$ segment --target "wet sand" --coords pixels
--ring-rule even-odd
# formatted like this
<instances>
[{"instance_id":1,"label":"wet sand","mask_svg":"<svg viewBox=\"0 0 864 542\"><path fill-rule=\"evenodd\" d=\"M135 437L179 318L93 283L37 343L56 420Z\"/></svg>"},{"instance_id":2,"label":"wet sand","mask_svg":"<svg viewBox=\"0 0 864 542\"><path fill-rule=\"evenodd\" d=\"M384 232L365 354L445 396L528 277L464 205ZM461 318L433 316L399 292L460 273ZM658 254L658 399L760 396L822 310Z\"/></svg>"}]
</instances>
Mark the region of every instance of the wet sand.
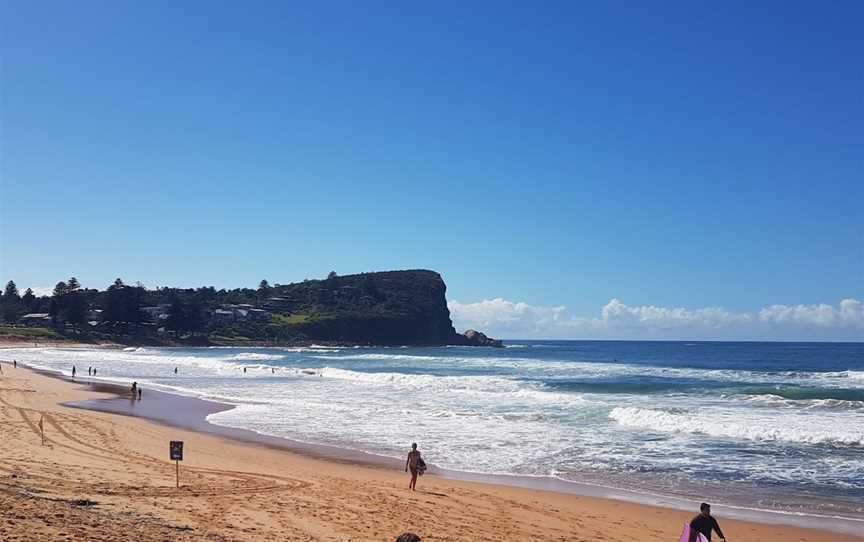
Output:
<instances>
[{"instance_id":1,"label":"wet sand","mask_svg":"<svg viewBox=\"0 0 864 542\"><path fill-rule=\"evenodd\" d=\"M0 540L394 540L402 531L415 531L425 540L563 540L586 541L677 540L681 527L693 512L584 496L451 479L433 475L422 476L416 492L409 492L402 466L372 458L346 458L343 453L327 459L318 446L300 454L290 449L295 443L269 442L259 436L231 435L203 420L207 413L224 405L144 389L141 402L114 395L118 388L68 382L4 364L0 384ZM789 526L731 520L717 513L729 540L848 542L860 537ZM186 453L180 468L181 488L175 488L175 464L168 460L168 441L184 440ZM79 406L100 407L101 412L63 406L75 402ZM41 446L39 419L45 427L46 445Z\"/></svg>"}]
</instances>

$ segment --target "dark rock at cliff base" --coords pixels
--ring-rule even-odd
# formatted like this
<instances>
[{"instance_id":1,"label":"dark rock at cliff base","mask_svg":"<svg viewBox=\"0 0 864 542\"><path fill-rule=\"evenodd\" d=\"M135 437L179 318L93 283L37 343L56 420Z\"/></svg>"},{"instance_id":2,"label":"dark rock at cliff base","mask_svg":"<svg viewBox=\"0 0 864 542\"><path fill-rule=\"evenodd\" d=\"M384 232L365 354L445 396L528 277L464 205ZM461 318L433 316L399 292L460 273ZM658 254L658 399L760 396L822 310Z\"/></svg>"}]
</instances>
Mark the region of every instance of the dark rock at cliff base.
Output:
<instances>
[{"instance_id":1,"label":"dark rock at cliff base","mask_svg":"<svg viewBox=\"0 0 864 542\"><path fill-rule=\"evenodd\" d=\"M464 337L465 345L474 346L504 347L502 341L500 340L490 338L483 333L475 330L467 330L461 335Z\"/></svg>"}]
</instances>

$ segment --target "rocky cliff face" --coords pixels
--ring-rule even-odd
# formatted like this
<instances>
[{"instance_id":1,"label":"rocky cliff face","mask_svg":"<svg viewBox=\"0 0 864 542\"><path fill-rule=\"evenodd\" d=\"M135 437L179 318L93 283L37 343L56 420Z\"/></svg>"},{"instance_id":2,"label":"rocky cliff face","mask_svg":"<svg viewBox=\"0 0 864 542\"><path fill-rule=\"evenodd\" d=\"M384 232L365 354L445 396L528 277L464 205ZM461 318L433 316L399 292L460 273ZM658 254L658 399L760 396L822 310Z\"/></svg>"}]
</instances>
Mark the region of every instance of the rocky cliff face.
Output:
<instances>
[{"instance_id":1,"label":"rocky cliff face","mask_svg":"<svg viewBox=\"0 0 864 542\"><path fill-rule=\"evenodd\" d=\"M410 270L357 274L312 281L278 287L274 303L276 311L284 314L284 330L311 340L337 341L381 345L493 345L491 340L480 334L487 342L457 334L452 324L446 302L446 284L437 272L426 270Z\"/></svg>"}]
</instances>

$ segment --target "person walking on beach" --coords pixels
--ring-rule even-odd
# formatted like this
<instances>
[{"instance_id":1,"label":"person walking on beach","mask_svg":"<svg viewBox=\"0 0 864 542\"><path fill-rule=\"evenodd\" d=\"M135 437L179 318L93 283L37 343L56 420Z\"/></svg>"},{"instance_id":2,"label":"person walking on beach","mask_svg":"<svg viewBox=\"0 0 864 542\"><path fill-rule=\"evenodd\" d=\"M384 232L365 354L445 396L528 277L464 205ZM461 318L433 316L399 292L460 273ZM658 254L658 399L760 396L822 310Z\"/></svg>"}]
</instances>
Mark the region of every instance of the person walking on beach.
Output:
<instances>
[{"instance_id":1,"label":"person walking on beach","mask_svg":"<svg viewBox=\"0 0 864 542\"><path fill-rule=\"evenodd\" d=\"M690 533L689 542L697 542L698 534L702 534L709 542L711 541L712 531L716 531L721 540L726 541L725 537L721 530L717 521L710 513L710 505L706 503L701 503L700 508L700 514L693 518L690 523Z\"/></svg>"},{"instance_id":2,"label":"person walking on beach","mask_svg":"<svg viewBox=\"0 0 864 542\"><path fill-rule=\"evenodd\" d=\"M408 453L405 470L407 473L410 468L411 476L411 480L408 487L412 490L416 490L416 483L419 472L419 464L421 460L421 455L417 448L417 444L412 442L412 450Z\"/></svg>"},{"instance_id":3,"label":"person walking on beach","mask_svg":"<svg viewBox=\"0 0 864 542\"><path fill-rule=\"evenodd\" d=\"M92 366L88 366L88 376L91 376L92 374Z\"/></svg>"},{"instance_id":4,"label":"person walking on beach","mask_svg":"<svg viewBox=\"0 0 864 542\"><path fill-rule=\"evenodd\" d=\"M17 369L17 360L13 360L13 368L16 369Z\"/></svg>"},{"instance_id":5,"label":"person walking on beach","mask_svg":"<svg viewBox=\"0 0 864 542\"><path fill-rule=\"evenodd\" d=\"M134 400L134 398L138 389L137 381L133 381L131 388L131 392Z\"/></svg>"},{"instance_id":6,"label":"person walking on beach","mask_svg":"<svg viewBox=\"0 0 864 542\"><path fill-rule=\"evenodd\" d=\"M139 402L141 400L142 396L142 388L140 387L139 386L137 390Z\"/></svg>"},{"instance_id":7,"label":"person walking on beach","mask_svg":"<svg viewBox=\"0 0 864 542\"><path fill-rule=\"evenodd\" d=\"M72 371L72 377L73 379L76 375L76 368L73 364Z\"/></svg>"}]
</instances>

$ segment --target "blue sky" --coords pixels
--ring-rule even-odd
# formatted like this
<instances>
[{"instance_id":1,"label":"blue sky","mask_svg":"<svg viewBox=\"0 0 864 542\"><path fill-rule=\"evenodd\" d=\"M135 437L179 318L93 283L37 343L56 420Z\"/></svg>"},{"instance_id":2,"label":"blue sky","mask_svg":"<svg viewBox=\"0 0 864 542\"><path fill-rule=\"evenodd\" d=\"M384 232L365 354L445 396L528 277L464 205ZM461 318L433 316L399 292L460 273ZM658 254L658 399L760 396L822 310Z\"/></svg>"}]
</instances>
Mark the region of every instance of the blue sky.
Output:
<instances>
[{"instance_id":1,"label":"blue sky","mask_svg":"<svg viewBox=\"0 0 864 542\"><path fill-rule=\"evenodd\" d=\"M254 286L262 278L284 283L339 272L411 268L438 269L449 285L448 297L476 312L490 299L542 309L566 306L561 319L597 318L614 298L631 307L699 309L721 307L732 314L752 314L773 305L810 307L864 299L864 82L861 2L658 3L374 2L147 2L2 2L0 278L26 286L49 286L74 274L85 286L105 288L116 276L150 285ZM472 321L508 334L544 336L540 320L517 330L499 324L508 310ZM829 339L863 337L864 323L832 329ZM594 336L590 330L569 328L546 335ZM743 322L728 334L750 336L753 327ZM811 336L790 328L782 337Z\"/></svg>"}]
</instances>

